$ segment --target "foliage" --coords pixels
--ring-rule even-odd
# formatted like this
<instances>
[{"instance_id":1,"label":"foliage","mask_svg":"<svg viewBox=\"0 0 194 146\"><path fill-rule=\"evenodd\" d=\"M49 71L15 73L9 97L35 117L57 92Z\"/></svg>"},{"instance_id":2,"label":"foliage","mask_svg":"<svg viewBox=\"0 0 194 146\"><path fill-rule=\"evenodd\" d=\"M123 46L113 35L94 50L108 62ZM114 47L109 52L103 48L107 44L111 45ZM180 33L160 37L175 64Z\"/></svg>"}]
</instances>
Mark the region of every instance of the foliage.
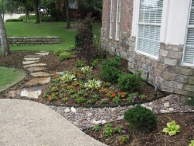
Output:
<instances>
[{"instance_id":1,"label":"foliage","mask_svg":"<svg viewBox=\"0 0 194 146\"><path fill-rule=\"evenodd\" d=\"M6 22L22 22L24 20L22 19L7 19Z\"/></svg>"},{"instance_id":2,"label":"foliage","mask_svg":"<svg viewBox=\"0 0 194 146\"><path fill-rule=\"evenodd\" d=\"M92 104L96 101L93 99L88 99L87 102L88 104Z\"/></svg>"},{"instance_id":3,"label":"foliage","mask_svg":"<svg viewBox=\"0 0 194 146\"><path fill-rule=\"evenodd\" d=\"M94 80L87 80L89 81L85 83L84 86L84 87L88 89L92 89L92 90L100 88L102 83L100 80L92 79Z\"/></svg>"},{"instance_id":4,"label":"foliage","mask_svg":"<svg viewBox=\"0 0 194 146\"><path fill-rule=\"evenodd\" d=\"M82 2L84 7L90 9L94 11L102 11L102 0L81 0L81 2Z\"/></svg>"},{"instance_id":5,"label":"foliage","mask_svg":"<svg viewBox=\"0 0 194 146\"><path fill-rule=\"evenodd\" d=\"M82 67L81 70L84 74L88 74L92 72L92 67L88 66L84 66L86 67Z\"/></svg>"},{"instance_id":6,"label":"foliage","mask_svg":"<svg viewBox=\"0 0 194 146\"><path fill-rule=\"evenodd\" d=\"M136 129L134 130L139 130L143 132L148 132L156 128L157 124L157 118L153 113L152 111L146 108L139 105L135 106L135 107L128 110L124 113L124 118L126 121L130 123L130 127Z\"/></svg>"},{"instance_id":7,"label":"foliage","mask_svg":"<svg viewBox=\"0 0 194 146\"><path fill-rule=\"evenodd\" d=\"M62 13L60 9L54 8L55 9L51 9L50 15L51 13L51 18L55 20L56 21L60 21L62 17Z\"/></svg>"},{"instance_id":8,"label":"foliage","mask_svg":"<svg viewBox=\"0 0 194 146\"><path fill-rule=\"evenodd\" d=\"M137 98L138 94L136 93L130 93L127 99L127 100L129 103L134 102Z\"/></svg>"},{"instance_id":9,"label":"foliage","mask_svg":"<svg viewBox=\"0 0 194 146\"><path fill-rule=\"evenodd\" d=\"M118 96L117 96L113 98L113 102L117 104L121 101L120 97Z\"/></svg>"},{"instance_id":10,"label":"foliage","mask_svg":"<svg viewBox=\"0 0 194 146\"><path fill-rule=\"evenodd\" d=\"M194 146L194 140L191 140L189 146Z\"/></svg>"},{"instance_id":11,"label":"foliage","mask_svg":"<svg viewBox=\"0 0 194 146\"><path fill-rule=\"evenodd\" d=\"M131 74L123 73L119 76L118 81L118 86L120 89L120 90L133 92L136 91L140 90L143 86L142 83L141 74L140 70L139 72L138 70L136 74Z\"/></svg>"},{"instance_id":12,"label":"foliage","mask_svg":"<svg viewBox=\"0 0 194 146\"><path fill-rule=\"evenodd\" d=\"M95 94L94 93L93 98L94 100L98 100L100 98L99 95Z\"/></svg>"},{"instance_id":13,"label":"foliage","mask_svg":"<svg viewBox=\"0 0 194 146\"><path fill-rule=\"evenodd\" d=\"M71 54L68 52L64 52L60 54L59 57L60 60L63 60L71 58Z\"/></svg>"},{"instance_id":14,"label":"foliage","mask_svg":"<svg viewBox=\"0 0 194 146\"><path fill-rule=\"evenodd\" d=\"M45 16L41 18L41 22L54 22L55 20L56 19L49 16Z\"/></svg>"},{"instance_id":15,"label":"foliage","mask_svg":"<svg viewBox=\"0 0 194 146\"><path fill-rule=\"evenodd\" d=\"M121 133L122 131L122 126L117 126L115 129L116 134L117 133Z\"/></svg>"},{"instance_id":16,"label":"foliage","mask_svg":"<svg viewBox=\"0 0 194 146\"><path fill-rule=\"evenodd\" d=\"M120 72L118 68L119 67L121 63L120 62L120 57L115 57L112 59L108 59L102 62L102 70L100 74L100 75L104 81L105 80L107 82L109 82L116 83L118 80Z\"/></svg>"},{"instance_id":17,"label":"foliage","mask_svg":"<svg viewBox=\"0 0 194 146\"><path fill-rule=\"evenodd\" d=\"M66 50L63 48L59 48L54 50L54 55L58 56Z\"/></svg>"},{"instance_id":18,"label":"foliage","mask_svg":"<svg viewBox=\"0 0 194 146\"><path fill-rule=\"evenodd\" d=\"M101 127L100 125L96 125L91 129L94 131L99 131Z\"/></svg>"},{"instance_id":19,"label":"foliage","mask_svg":"<svg viewBox=\"0 0 194 146\"><path fill-rule=\"evenodd\" d=\"M189 105L194 106L194 96L185 96L185 104Z\"/></svg>"},{"instance_id":20,"label":"foliage","mask_svg":"<svg viewBox=\"0 0 194 146\"><path fill-rule=\"evenodd\" d=\"M85 65L85 61L83 60L79 60L77 61L76 62L76 67L83 67Z\"/></svg>"},{"instance_id":21,"label":"foliage","mask_svg":"<svg viewBox=\"0 0 194 146\"><path fill-rule=\"evenodd\" d=\"M70 82L74 80L75 76L76 75L74 75L69 72L64 72L64 73L61 78L61 80L63 80L65 82Z\"/></svg>"},{"instance_id":22,"label":"foliage","mask_svg":"<svg viewBox=\"0 0 194 146\"><path fill-rule=\"evenodd\" d=\"M105 136L111 136L113 133L113 128L111 127L111 123L107 123L105 126L105 128L103 132Z\"/></svg>"},{"instance_id":23,"label":"foliage","mask_svg":"<svg viewBox=\"0 0 194 146\"><path fill-rule=\"evenodd\" d=\"M173 119L172 121L167 123L167 127L163 129L163 131L165 134L169 134L170 136L175 135L179 132L180 132L180 126L176 124L176 123Z\"/></svg>"},{"instance_id":24,"label":"foliage","mask_svg":"<svg viewBox=\"0 0 194 146\"><path fill-rule=\"evenodd\" d=\"M129 140L129 136L125 134L120 136L119 136L118 140L119 138L119 144L121 145L125 143Z\"/></svg>"},{"instance_id":25,"label":"foliage","mask_svg":"<svg viewBox=\"0 0 194 146\"><path fill-rule=\"evenodd\" d=\"M78 104L83 103L85 99L82 97L78 97L80 98L76 98L78 99L76 100Z\"/></svg>"}]
</instances>

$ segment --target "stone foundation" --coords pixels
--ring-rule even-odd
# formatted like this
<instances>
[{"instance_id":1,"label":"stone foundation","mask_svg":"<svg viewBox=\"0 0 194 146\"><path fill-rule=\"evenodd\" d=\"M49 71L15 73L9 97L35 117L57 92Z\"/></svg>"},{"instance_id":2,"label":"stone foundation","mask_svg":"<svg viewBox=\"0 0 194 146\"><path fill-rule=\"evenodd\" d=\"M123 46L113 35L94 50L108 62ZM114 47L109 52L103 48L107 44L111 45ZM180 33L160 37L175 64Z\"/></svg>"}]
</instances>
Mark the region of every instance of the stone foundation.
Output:
<instances>
[{"instance_id":1,"label":"stone foundation","mask_svg":"<svg viewBox=\"0 0 194 146\"><path fill-rule=\"evenodd\" d=\"M8 41L9 45L15 46L24 45L44 45L59 44L60 42L60 38L56 36L48 36L42 37L44 36L36 36L32 37L8 37ZM0 43L1 45L1 41Z\"/></svg>"},{"instance_id":2,"label":"stone foundation","mask_svg":"<svg viewBox=\"0 0 194 146\"><path fill-rule=\"evenodd\" d=\"M113 40L106 37L107 36L107 32L106 28L102 28L101 31L101 48L113 54L114 54L118 55L127 60L128 60L128 70L132 72L133 74L137 70L141 70L142 72L142 77L146 79L147 81L153 85L157 86L160 90L172 93L175 93L185 95L193 96L194 94L194 67L192 67L182 66L181 64L183 52L183 45L176 45L160 43L159 59L154 59L139 53L135 51L135 46L136 38L131 36L130 36L129 32L122 32L119 41Z\"/></svg>"}]
</instances>

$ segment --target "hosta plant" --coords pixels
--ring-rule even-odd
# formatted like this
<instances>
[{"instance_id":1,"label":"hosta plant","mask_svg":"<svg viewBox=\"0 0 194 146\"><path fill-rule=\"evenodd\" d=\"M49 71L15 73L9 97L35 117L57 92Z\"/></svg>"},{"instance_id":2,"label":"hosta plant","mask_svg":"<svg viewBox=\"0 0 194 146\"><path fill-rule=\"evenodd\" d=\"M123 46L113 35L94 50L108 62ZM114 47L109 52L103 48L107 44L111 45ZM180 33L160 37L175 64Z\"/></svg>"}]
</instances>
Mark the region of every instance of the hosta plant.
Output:
<instances>
[{"instance_id":1,"label":"hosta plant","mask_svg":"<svg viewBox=\"0 0 194 146\"><path fill-rule=\"evenodd\" d=\"M94 80L87 80L89 81L85 83L84 86L86 89L93 89L91 90L97 89L101 87L102 81L93 79Z\"/></svg>"},{"instance_id":2,"label":"hosta plant","mask_svg":"<svg viewBox=\"0 0 194 146\"><path fill-rule=\"evenodd\" d=\"M75 75L72 74L68 72L66 72L62 75L61 80L65 82L70 82L74 80L75 79Z\"/></svg>"},{"instance_id":3,"label":"hosta plant","mask_svg":"<svg viewBox=\"0 0 194 146\"><path fill-rule=\"evenodd\" d=\"M191 140L189 146L194 146L194 140Z\"/></svg>"},{"instance_id":4,"label":"hosta plant","mask_svg":"<svg viewBox=\"0 0 194 146\"><path fill-rule=\"evenodd\" d=\"M172 120L172 121L167 123L167 127L163 129L163 131L165 134L169 134L170 136L175 135L179 132L180 132L180 127L181 126L177 125L176 121Z\"/></svg>"},{"instance_id":5,"label":"hosta plant","mask_svg":"<svg viewBox=\"0 0 194 146\"><path fill-rule=\"evenodd\" d=\"M81 70L84 74L87 74L92 72L92 67L86 66L84 67L82 67Z\"/></svg>"}]
</instances>

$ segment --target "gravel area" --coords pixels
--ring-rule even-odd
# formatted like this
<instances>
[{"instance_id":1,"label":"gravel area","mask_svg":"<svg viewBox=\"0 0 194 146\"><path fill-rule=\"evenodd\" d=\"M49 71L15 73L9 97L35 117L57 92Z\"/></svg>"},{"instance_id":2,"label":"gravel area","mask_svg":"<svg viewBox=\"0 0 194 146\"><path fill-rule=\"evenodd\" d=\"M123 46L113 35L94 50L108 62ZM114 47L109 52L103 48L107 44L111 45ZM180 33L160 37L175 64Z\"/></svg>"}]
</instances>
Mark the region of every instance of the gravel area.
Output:
<instances>
[{"instance_id":1,"label":"gravel area","mask_svg":"<svg viewBox=\"0 0 194 146\"><path fill-rule=\"evenodd\" d=\"M122 107L108 108L83 108L79 107L79 108L60 106L49 106L49 107L57 112L68 120L76 126L81 129L85 129L86 128L91 127L97 124L102 124L113 121L123 119L123 116L125 111L133 106ZM184 99L181 95L171 94L159 100L158 100L143 104L142 105L152 110L155 114L164 113L187 112L194 112L194 107L186 105L184 103L183 99Z\"/></svg>"}]
</instances>

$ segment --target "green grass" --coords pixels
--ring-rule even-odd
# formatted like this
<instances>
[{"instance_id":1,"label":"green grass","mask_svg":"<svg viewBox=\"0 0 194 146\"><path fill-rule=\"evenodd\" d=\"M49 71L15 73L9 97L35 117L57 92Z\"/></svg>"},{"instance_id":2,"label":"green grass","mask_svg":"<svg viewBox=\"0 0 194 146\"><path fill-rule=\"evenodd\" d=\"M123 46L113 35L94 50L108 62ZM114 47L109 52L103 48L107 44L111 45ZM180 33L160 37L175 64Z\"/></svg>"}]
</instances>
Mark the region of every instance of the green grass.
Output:
<instances>
[{"instance_id":1,"label":"green grass","mask_svg":"<svg viewBox=\"0 0 194 146\"><path fill-rule=\"evenodd\" d=\"M25 73L19 70L13 69L15 68L10 68L0 67L0 92L12 86L17 83L23 79L24 79L25 75Z\"/></svg>"},{"instance_id":2,"label":"green grass","mask_svg":"<svg viewBox=\"0 0 194 146\"><path fill-rule=\"evenodd\" d=\"M76 34L77 30L76 29L76 24L75 22L71 22L71 29L67 29L65 28L66 24L66 22L43 22L39 24L35 24L34 17L33 15L30 19L30 22L26 23L22 22L5 22L5 26L8 38L10 36L59 36L62 42L61 44L50 45L46 45L26 46L10 46L10 49L13 50L32 50L37 51L42 50L53 51L58 48L67 48L71 45L73 45L75 44L75 40L74 38ZM100 33L101 23L95 23L94 25L93 32L95 33L98 43L100 40Z\"/></svg>"}]
</instances>

